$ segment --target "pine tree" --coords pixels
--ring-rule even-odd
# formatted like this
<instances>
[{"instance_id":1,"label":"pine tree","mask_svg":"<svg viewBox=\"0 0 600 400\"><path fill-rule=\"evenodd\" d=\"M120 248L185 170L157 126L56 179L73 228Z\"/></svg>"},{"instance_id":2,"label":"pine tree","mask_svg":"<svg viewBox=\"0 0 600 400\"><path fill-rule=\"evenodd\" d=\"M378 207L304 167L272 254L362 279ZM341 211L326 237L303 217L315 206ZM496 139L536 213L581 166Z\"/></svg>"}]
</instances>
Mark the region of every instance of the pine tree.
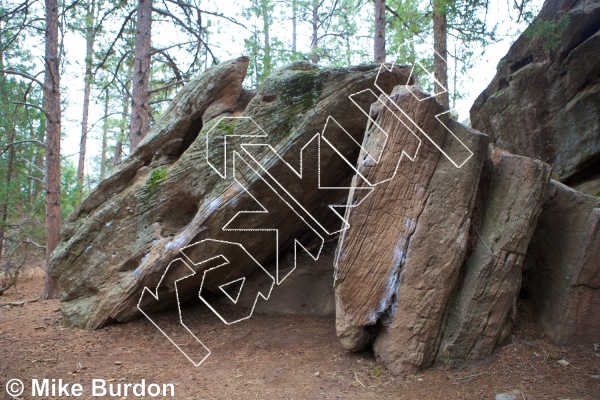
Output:
<instances>
[{"instance_id":1,"label":"pine tree","mask_svg":"<svg viewBox=\"0 0 600 400\"><path fill-rule=\"evenodd\" d=\"M448 79L447 56L447 38L448 34L447 11L447 0L433 0L433 25L434 47L434 75L436 83L435 92L440 93L437 97L438 102L447 110L449 106Z\"/></svg>"},{"instance_id":2,"label":"pine tree","mask_svg":"<svg viewBox=\"0 0 600 400\"><path fill-rule=\"evenodd\" d=\"M136 147L146 135L149 129L150 120L149 115L149 85L151 50L152 8L152 0L139 0L137 10L137 17L135 41L133 75L133 85L130 133L129 132L130 146L132 150Z\"/></svg>"},{"instance_id":3,"label":"pine tree","mask_svg":"<svg viewBox=\"0 0 600 400\"><path fill-rule=\"evenodd\" d=\"M386 38L385 37L386 17L385 12L385 0L375 0L375 21L374 44L374 59L375 63L384 63L386 58L385 43Z\"/></svg>"},{"instance_id":4,"label":"pine tree","mask_svg":"<svg viewBox=\"0 0 600 400\"><path fill-rule=\"evenodd\" d=\"M60 150L61 128L60 73L60 61L58 51L59 36L58 25L58 0L45 0L46 24L45 59L46 64L44 86L44 108L47 120L46 125L46 254L47 266L45 282L42 298L47 299L56 298L57 294L56 282L49 268L50 256L58 244L61 225L61 165Z\"/></svg>"},{"instance_id":5,"label":"pine tree","mask_svg":"<svg viewBox=\"0 0 600 400\"><path fill-rule=\"evenodd\" d=\"M83 29L86 41L85 71L84 78L84 88L83 109L80 144L79 159L77 177L79 195L83 189L88 132L88 124L91 90L94 77L92 73L94 52L94 47L96 36L97 4L96 0L91 0L84 4L87 11L85 16Z\"/></svg>"}]
</instances>

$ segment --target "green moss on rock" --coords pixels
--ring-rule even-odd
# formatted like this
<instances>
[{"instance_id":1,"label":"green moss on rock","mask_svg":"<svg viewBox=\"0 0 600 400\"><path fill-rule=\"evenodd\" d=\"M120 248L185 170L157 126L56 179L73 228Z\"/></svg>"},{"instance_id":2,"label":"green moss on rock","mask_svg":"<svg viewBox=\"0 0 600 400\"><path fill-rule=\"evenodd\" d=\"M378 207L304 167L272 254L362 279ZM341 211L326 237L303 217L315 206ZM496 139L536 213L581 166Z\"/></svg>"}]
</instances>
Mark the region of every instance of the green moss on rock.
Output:
<instances>
[{"instance_id":1,"label":"green moss on rock","mask_svg":"<svg viewBox=\"0 0 600 400\"><path fill-rule=\"evenodd\" d=\"M143 194L144 196L142 202L145 208L148 207L153 196L156 192L157 187L166 179L168 175L166 167L160 167L152 171L145 184L143 188Z\"/></svg>"}]
</instances>

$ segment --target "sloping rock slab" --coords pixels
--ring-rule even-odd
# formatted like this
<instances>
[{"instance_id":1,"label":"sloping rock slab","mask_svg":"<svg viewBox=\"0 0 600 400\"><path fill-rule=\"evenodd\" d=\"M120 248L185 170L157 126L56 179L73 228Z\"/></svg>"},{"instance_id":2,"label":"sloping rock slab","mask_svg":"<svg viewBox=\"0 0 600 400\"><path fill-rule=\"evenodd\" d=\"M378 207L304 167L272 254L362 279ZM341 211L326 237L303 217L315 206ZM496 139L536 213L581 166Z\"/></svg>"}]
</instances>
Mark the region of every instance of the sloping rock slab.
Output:
<instances>
[{"instance_id":1,"label":"sloping rock slab","mask_svg":"<svg viewBox=\"0 0 600 400\"><path fill-rule=\"evenodd\" d=\"M356 96L353 103L347 96L370 88L378 93L373 83L378 75L378 86L389 93L395 85L408 83L409 70L397 67L391 71L373 66L321 70L307 63L297 63L278 71L266 80L248 103L250 95L241 89L249 59L241 58L215 66L183 88L164 115L151 130L148 136L123 164L82 202L66 222L59 246L52 256L50 268L58 283L65 324L89 328L97 328L116 321L127 321L140 315L137 305L144 288L157 293L159 300L146 295L139 304L147 313L176 306L176 288L181 302L198 297L198 289L223 295L222 284L235 282L275 260L280 249L287 249L296 242L308 248L322 240L324 234L306 222L313 217L322 222L323 230L331 229L341 223L328 204L342 204L348 190L320 190L319 183L327 187L348 186L353 173L339 153L348 159L355 160L359 150L354 140L361 143L367 122L366 116L356 108L368 109L373 100L367 91ZM314 135L323 130L329 115L340 122L352 140L335 141L336 149L322 145L319 153ZM194 273L190 276L178 257L192 261ZM295 200L304 207L302 217L288 205ZM259 294L267 297L273 282L262 288ZM326 166L317 180L321 160ZM264 144L246 149L241 144ZM220 119L232 116L246 117L242 119ZM295 174L303 165L302 178ZM277 184L289 190L284 194ZM275 277L278 271L265 271Z\"/></svg>"},{"instance_id":2,"label":"sloping rock slab","mask_svg":"<svg viewBox=\"0 0 600 400\"><path fill-rule=\"evenodd\" d=\"M579 344L600 342L600 199L582 194L556 181L551 181L548 187L539 221L528 250L525 262L526 274L524 278L524 286L534 302L541 325L546 333L558 344Z\"/></svg>"},{"instance_id":3,"label":"sloping rock slab","mask_svg":"<svg viewBox=\"0 0 600 400\"><path fill-rule=\"evenodd\" d=\"M538 17L510 49L507 55L500 61L497 74L486 90L477 99L471 110L471 121L474 128L486 133L500 147L513 153L543 160L553 166L556 179L571 186L578 185L582 189L589 188L588 194L596 194L600 177L600 83L598 72L600 68L600 1L547 0Z\"/></svg>"}]
</instances>

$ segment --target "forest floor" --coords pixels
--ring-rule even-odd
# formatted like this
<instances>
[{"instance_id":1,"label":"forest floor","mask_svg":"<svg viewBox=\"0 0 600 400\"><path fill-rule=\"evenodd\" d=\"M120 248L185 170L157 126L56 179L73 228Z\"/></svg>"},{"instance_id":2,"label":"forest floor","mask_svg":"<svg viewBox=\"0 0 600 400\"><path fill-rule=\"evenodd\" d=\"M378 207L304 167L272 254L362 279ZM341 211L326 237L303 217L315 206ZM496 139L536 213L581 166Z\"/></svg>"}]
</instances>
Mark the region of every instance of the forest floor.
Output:
<instances>
[{"instance_id":1,"label":"forest floor","mask_svg":"<svg viewBox=\"0 0 600 400\"><path fill-rule=\"evenodd\" d=\"M139 383L144 378L147 384L174 383L176 399L494 399L500 393L518 393L517 399L600 399L600 346L555 347L536 329L527 302L522 304L520 318L510 339L489 358L451 370L436 368L412 375L394 376L381 367L371 353L348 353L337 342L333 317L253 315L249 320L227 327L205 307L188 310L202 325L204 342L213 353L200 367L194 367L146 318L93 331L62 327L58 301L39 301L20 305L6 305L37 298L43 285L42 270L37 268L25 272L19 279L17 288L10 289L0 299L0 399L9 398L4 387L8 379L18 378L25 382L26 389L21 398L31 398L31 379L55 378L69 384L80 383L84 389L82 398L92 398L91 379L103 379L114 384ZM163 323L178 323L177 313L161 313L157 318ZM560 365L559 360L569 361L567 366Z\"/></svg>"}]
</instances>

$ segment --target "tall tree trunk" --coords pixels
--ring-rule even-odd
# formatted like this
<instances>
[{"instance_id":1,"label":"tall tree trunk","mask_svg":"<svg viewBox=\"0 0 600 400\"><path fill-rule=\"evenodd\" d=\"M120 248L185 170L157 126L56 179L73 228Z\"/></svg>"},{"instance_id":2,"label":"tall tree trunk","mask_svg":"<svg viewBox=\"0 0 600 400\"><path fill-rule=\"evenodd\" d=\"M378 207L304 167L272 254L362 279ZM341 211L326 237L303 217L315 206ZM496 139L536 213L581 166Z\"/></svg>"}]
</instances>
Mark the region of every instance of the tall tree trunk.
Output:
<instances>
[{"instance_id":1,"label":"tall tree trunk","mask_svg":"<svg viewBox=\"0 0 600 400\"><path fill-rule=\"evenodd\" d=\"M348 35L347 34L345 38L346 50L346 62L348 66L351 66L352 64L352 47L350 41L350 36Z\"/></svg>"},{"instance_id":2,"label":"tall tree trunk","mask_svg":"<svg viewBox=\"0 0 600 400\"><path fill-rule=\"evenodd\" d=\"M0 198L0 201L4 201L0 206L0 260L2 259L5 231L7 212L8 198ZM0 70L4 69L4 65L2 36L0 34ZM7 103L3 85L0 85L0 98L5 105ZM11 176L9 167L8 168L5 186L7 188ZM6 119L3 107L0 111L0 118L5 121ZM5 76L4 72L0 72L0 82L4 82ZM4 8L3 0L0 0L0 10ZM2 20L0 20L0 33L2 29ZM15 140L9 138L9 144ZM9 155L9 165L10 163L10 153Z\"/></svg>"},{"instance_id":3,"label":"tall tree trunk","mask_svg":"<svg viewBox=\"0 0 600 400\"><path fill-rule=\"evenodd\" d=\"M116 143L115 145L115 149L114 154L112 161L112 167L116 166L117 164L121 162L122 156L123 146L123 142L120 138Z\"/></svg>"},{"instance_id":4,"label":"tall tree trunk","mask_svg":"<svg viewBox=\"0 0 600 400\"><path fill-rule=\"evenodd\" d=\"M87 141L88 127L88 121L91 85L93 78L92 72L93 56L93 50L95 39L95 0L91 0L88 9L85 21L86 47L85 70L85 78L83 106L82 125L78 166L77 181L78 185L77 190L81 194L83 190L84 181L85 165Z\"/></svg>"},{"instance_id":5,"label":"tall tree trunk","mask_svg":"<svg viewBox=\"0 0 600 400\"><path fill-rule=\"evenodd\" d=\"M3 202L0 206L0 261L3 255L4 245L5 231L7 223L9 210L8 203L9 198L5 198ZM9 156L8 162L5 180L5 184L8 189L11 182L14 159L14 146L11 146L8 151L9 151L8 158ZM14 141L14 129L12 129L11 134L9 138L10 142L9 143Z\"/></svg>"},{"instance_id":6,"label":"tall tree trunk","mask_svg":"<svg viewBox=\"0 0 600 400\"><path fill-rule=\"evenodd\" d=\"M0 207L0 261L4 252L4 242L9 212L10 198L10 186L13 179L17 180L18 178L15 173L14 164L16 156L15 145L8 146L8 157L6 169L6 173L4 179L5 196L1 198ZM16 119L17 110L14 108L12 117L10 119L3 108L0 118L4 119L6 125L5 127L8 132L7 145L15 142L16 131L14 123ZM8 97L3 86L2 85L1 95L0 97L5 104L8 104ZM0 39L0 68L3 68L3 57L2 44ZM5 73L0 73L0 83L5 79Z\"/></svg>"},{"instance_id":7,"label":"tall tree trunk","mask_svg":"<svg viewBox=\"0 0 600 400\"><path fill-rule=\"evenodd\" d=\"M317 53L318 45L318 35L319 21L318 14L319 4L319 0L313 0L312 5L312 25L311 50L311 54L309 58L310 61L315 64L320 60Z\"/></svg>"},{"instance_id":8,"label":"tall tree trunk","mask_svg":"<svg viewBox=\"0 0 600 400\"><path fill-rule=\"evenodd\" d=\"M374 59L375 63L384 63L386 58L385 39L385 26L386 22L385 11L385 0L375 0L375 21L374 44Z\"/></svg>"},{"instance_id":9,"label":"tall tree trunk","mask_svg":"<svg viewBox=\"0 0 600 400\"><path fill-rule=\"evenodd\" d=\"M61 122L60 77L58 49L59 36L58 25L58 0L45 0L46 25L45 52L44 108L47 116L46 135L46 262L46 271L45 286L42 295L42 299L49 299L56 298L57 294L56 282L51 273L49 264L50 256L58 244L61 225L61 209L60 186L61 171L60 146Z\"/></svg>"},{"instance_id":10,"label":"tall tree trunk","mask_svg":"<svg viewBox=\"0 0 600 400\"><path fill-rule=\"evenodd\" d=\"M152 0L139 0L138 4L137 15L133 68L133 88L130 133L130 146L132 152L145 136L149 129L149 80L151 53Z\"/></svg>"},{"instance_id":11,"label":"tall tree trunk","mask_svg":"<svg viewBox=\"0 0 600 400\"><path fill-rule=\"evenodd\" d=\"M108 92L108 88L105 92L104 115L103 123L102 146L101 150L100 171L100 180L104 179L106 172L107 149L108 133L108 120L109 102L110 98Z\"/></svg>"},{"instance_id":12,"label":"tall tree trunk","mask_svg":"<svg viewBox=\"0 0 600 400\"><path fill-rule=\"evenodd\" d=\"M292 3L292 51L294 58L297 52L297 0L293 0Z\"/></svg>"},{"instance_id":13,"label":"tall tree trunk","mask_svg":"<svg viewBox=\"0 0 600 400\"><path fill-rule=\"evenodd\" d=\"M8 194L3 198L1 198L2 202L0 205L0 261L2 258L4 246L5 231L7 224L9 209L9 201ZM8 149L8 159L5 178L4 176L4 187L9 189L13 175L13 169L15 158L15 146L10 146ZM15 132L14 125L7 129L9 130L7 143L13 143L15 140ZM4 74L0 74L0 79L4 79ZM5 93L2 93L2 99L5 100ZM0 65L2 65L2 59L0 59ZM1 116L5 119L5 114Z\"/></svg>"},{"instance_id":14,"label":"tall tree trunk","mask_svg":"<svg viewBox=\"0 0 600 400\"><path fill-rule=\"evenodd\" d=\"M453 88L452 105L452 109L456 109L457 92L458 70L458 60L457 53L458 55L458 50L455 45L454 52L454 61L453 82Z\"/></svg>"},{"instance_id":15,"label":"tall tree trunk","mask_svg":"<svg viewBox=\"0 0 600 400\"><path fill-rule=\"evenodd\" d=\"M130 91L133 71L132 65L128 63L126 75L127 77L126 82L127 90L122 95L122 120L120 126L120 132L118 137L116 141L114 154L112 160L112 167L114 168L117 164L121 162L122 158L123 150L123 141L127 138L125 128L126 124L125 122L129 120L130 116L130 100L127 95Z\"/></svg>"},{"instance_id":16,"label":"tall tree trunk","mask_svg":"<svg viewBox=\"0 0 600 400\"><path fill-rule=\"evenodd\" d=\"M434 49L437 54L434 54L434 76L437 82L435 88L436 94L446 89L446 92L437 96L437 101L447 109L449 108L448 80L447 55L447 16L445 0L434 0L433 20L434 38Z\"/></svg>"},{"instance_id":17,"label":"tall tree trunk","mask_svg":"<svg viewBox=\"0 0 600 400\"><path fill-rule=\"evenodd\" d=\"M254 41L254 45L252 49L252 56L254 67L255 65L254 72L254 76L256 88L257 88L260 81L259 70L258 66L259 64L259 40L258 31L256 27L255 25L253 33Z\"/></svg>"},{"instance_id":18,"label":"tall tree trunk","mask_svg":"<svg viewBox=\"0 0 600 400\"><path fill-rule=\"evenodd\" d=\"M0 206L0 261L3 255L4 245L5 231L7 223L9 210L9 200L6 196ZM15 154L14 146L10 146L8 150L8 160L6 173L5 178L5 187L9 189L12 179L13 173L13 169ZM9 139L8 137L9 143L14 142L15 136L15 130L10 128Z\"/></svg>"},{"instance_id":19,"label":"tall tree trunk","mask_svg":"<svg viewBox=\"0 0 600 400\"><path fill-rule=\"evenodd\" d=\"M3 49L4 45L2 42L2 35L0 35L0 69L3 70L4 68L4 51ZM0 10L4 10L4 1L0 0ZM2 80L2 82L4 82L5 74L4 72L0 72L0 77ZM0 18L0 32L2 32L2 21Z\"/></svg>"},{"instance_id":20,"label":"tall tree trunk","mask_svg":"<svg viewBox=\"0 0 600 400\"><path fill-rule=\"evenodd\" d=\"M34 164L35 166L33 170L39 173L44 171L45 155L45 149L37 148L35 153ZM38 180L33 180L32 183L33 187L31 201L32 206L38 199L40 195L44 188L42 184ZM46 140L45 137L47 122L45 118L40 121L40 125L38 128L38 133L37 138L41 143L45 143Z\"/></svg>"},{"instance_id":21,"label":"tall tree trunk","mask_svg":"<svg viewBox=\"0 0 600 400\"><path fill-rule=\"evenodd\" d=\"M271 71L271 52L270 37L269 4L269 0L261 0L261 12L263 20L264 47L263 72L263 78L269 75Z\"/></svg>"}]
</instances>

